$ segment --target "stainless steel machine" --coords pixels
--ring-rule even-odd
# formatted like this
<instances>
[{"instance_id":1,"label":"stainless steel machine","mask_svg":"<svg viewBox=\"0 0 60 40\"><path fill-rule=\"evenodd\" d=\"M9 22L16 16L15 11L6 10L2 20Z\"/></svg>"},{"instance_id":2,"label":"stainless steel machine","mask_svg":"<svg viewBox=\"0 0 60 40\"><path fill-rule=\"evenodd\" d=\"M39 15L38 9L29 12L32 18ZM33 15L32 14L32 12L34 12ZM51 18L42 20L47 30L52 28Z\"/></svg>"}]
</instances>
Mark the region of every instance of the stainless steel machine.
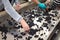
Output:
<instances>
[{"instance_id":1,"label":"stainless steel machine","mask_svg":"<svg viewBox=\"0 0 60 40\"><path fill-rule=\"evenodd\" d=\"M56 8L59 6L60 6L59 1L60 2L59 0L58 1L57 3L56 1L58 0L56 0L53 2L57 4L55 5L59 5L57 7L54 5L55 6L51 5L52 6L48 8L50 8L50 11L46 12L45 12L39 8L36 4L27 2L28 3L21 4L22 6L23 7L25 8L23 8L19 11L20 16L21 15L22 15L30 27L30 31L27 33L25 32L20 23L17 23L14 19L13 21L13 17L12 19L4 10L4 12L0 12L0 40L50 40L53 34L56 32L58 23L60 22L60 10ZM52 9L53 6L54 9ZM25 5L25 7L23 6Z\"/></svg>"}]
</instances>

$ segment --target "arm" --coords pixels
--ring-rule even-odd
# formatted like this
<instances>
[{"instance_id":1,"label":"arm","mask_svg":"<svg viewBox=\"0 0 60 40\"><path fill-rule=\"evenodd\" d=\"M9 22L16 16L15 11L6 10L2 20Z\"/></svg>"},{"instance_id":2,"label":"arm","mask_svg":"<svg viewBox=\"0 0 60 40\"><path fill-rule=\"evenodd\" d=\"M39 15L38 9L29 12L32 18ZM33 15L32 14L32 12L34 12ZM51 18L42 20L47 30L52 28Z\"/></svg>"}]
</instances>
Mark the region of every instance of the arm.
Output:
<instances>
[{"instance_id":1,"label":"arm","mask_svg":"<svg viewBox=\"0 0 60 40\"><path fill-rule=\"evenodd\" d=\"M9 1L10 0L2 0L2 1L4 5L5 9L10 16L15 20L18 22L20 21L21 18L22 20L22 16L17 13L12 6Z\"/></svg>"},{"instance_id":2,"label":"arm","mask_svg":"<svg viewBox=\"0 0 60 40\"><path fill-rule=\"evenodd\" d=\"M48 0L45 2L46 4L50 3L50 0Z\"/></svg>"},{"instance_id":3,"label":"arm","mask_svg":"<svg viewBox=\"0 0 60 40\"><path fill-rule=\"evenodd\" d=\"M22 27L26 30L24 31L27 31L29 30L29 26L28 25L22 17L22 16L17 13L10 3L9 0L2 0L2 2L4 5L6 12L15 20L20 23L21 23Z\"/></svg>"},{"instance_id":4,"label":"arm","mask_svg":"<svg viewBox=\"0 0 60 40\"><path fill-rule=\"evenodd\" d=\"M37 4L41 3L37 0L31 0Z\"/></svg>"},{"instance_id":5,"label":"arm","mask_svg":"<svg viewBox=\"0 0 60 40\"><path fill-rule=\"evenodd\" d=\"M44 9L46 9L46 5L44 3L40 3L38 0L31 0L34 2L37 4L38 4L39 8Z\"/></svg>"},{"instance_id":6,"label":"arm","mask_svg":"<svg viewBox=\"0 0 60 40\"><path fill-rule=\"evenodd\" d=\"M31 0L37 4L41 3L37 0ZM47 0L46 3L49 3L50 1L51 0Z\"/></svg>"}]
</instances>

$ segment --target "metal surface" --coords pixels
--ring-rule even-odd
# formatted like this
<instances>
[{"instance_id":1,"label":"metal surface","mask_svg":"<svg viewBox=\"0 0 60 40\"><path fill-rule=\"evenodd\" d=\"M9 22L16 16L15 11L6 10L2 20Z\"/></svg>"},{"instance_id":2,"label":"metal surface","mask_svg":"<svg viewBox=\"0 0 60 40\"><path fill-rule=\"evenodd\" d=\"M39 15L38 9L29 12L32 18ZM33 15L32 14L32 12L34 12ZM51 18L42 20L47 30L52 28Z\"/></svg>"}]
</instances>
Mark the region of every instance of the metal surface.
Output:
<instances>
[{"instance_id":1,"label":"metal surface","mask_svg":"<svg viewBox=\"0 0 60 40\"><path fill-rule=\"evenodd\" d=\"M5 31L1 31L1 35L3 35L3 36L1 36L2 38L5 39L5 38L3 38L5 36L7 37L6 40L14 40L15 38L16 40L18 39L18 40L40 40L41 39L41 40L50 40L50 38L54 34L55 29L60 20L60 10L51 10L50 12L48 12L48 14L47 13L43 13L43 11L40 10L37 6L31 9L25 9L24 11L21 11L20 15L22 15L26 21L27 22L32 30L30 31L31 33L27 33L24 35L25 32L24 32L24 29L23 28L21 28L21 24L18 23L16 23L16 21L13 20L12 18L10 18L8 20L5 20L5 22L3 22L0 24L0 26L2 26L3 27L4 28L4 27L16 27L11 29L11 28L8 30L8 32L5 33ZM28 38L31 38L31 39L28 39ZM40 20L39 18L41 18ZM48 18L50 18L49 20ZM50 23L50 21L52 22ZM46 26L46 24L48 25ZM35 31L37 32L35 33ZM21 33L23 33L22 35ZM17 37L16 35L18 35ZM18 36L20 36L20 38ZM20 28L19 25L20 25ZM38 35L38 36L35 36ZM52 14L50 15L50 14ZM46 17L48 17L46 18ZM37 21L37 20L39 20ZM11 24L13 24L11 25ZM48 26L48 28L47 27ZM34 35L33 34L34 33ZM43 35L41 36L41 35ZM53 15L53 16L52 15ZM57 15L57 16L56 16ZM50 17L51 17L51 18ZM41 19L42 19L42 20ZM48 19L48 20L47 19ZM47 20L47 21L46 21ZM48 21L49 21L49 22ZM33 25L32 25L33 24ZM4 25L5 25L5 26ZM52 25L52 26L51 26ZM4 26L4 27L3 27ZM1 28L0 28L1 29ZM36 30L37 30L37 31ZM3 33L2 33L3 32ZM4 33L5 33L5 34ZM7 33L7 34L6 34Z\"/></svg>"}]
</instances>

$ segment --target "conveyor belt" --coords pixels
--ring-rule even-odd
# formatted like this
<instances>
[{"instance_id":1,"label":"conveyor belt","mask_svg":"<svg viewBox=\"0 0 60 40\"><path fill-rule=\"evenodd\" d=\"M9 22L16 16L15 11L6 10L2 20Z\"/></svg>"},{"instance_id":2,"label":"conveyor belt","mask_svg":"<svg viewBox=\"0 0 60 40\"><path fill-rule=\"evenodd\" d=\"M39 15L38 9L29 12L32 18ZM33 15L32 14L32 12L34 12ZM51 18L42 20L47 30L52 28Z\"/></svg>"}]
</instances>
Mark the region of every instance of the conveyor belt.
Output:
<instances>
[{"instance_id":1,"label":"conveyor belt","mask_svg":"<svg viewBox=\"0 0 60 40\"><path fill-rule=\"evenodd\" d=\"M23 28L21 27L21 24L17 23L11 18L6 20L8 20L0 24L1 26L0 30L1 30L1 32L4 32L0 34L4 36L1 36L3 39L6 39L6 40L13 40L16 39L16 40L19 39L19 40L47 40L51 36L51 33L53 32L53 30L55 30L56 26L59 22L60 21L60 10L51 10L49 13L43 13L43 11L42 11L38 7L35 7L34 9L31 10L26 10L26 11L21 12L21 14L22 15L26 21L29 25L31 29L29 33L25 33ZM8 32L6 29L9 28ZM4 28L4 27L7 27L7 28ZM12 26L13 28L11 28ZM3 27L3 26L5 26ZM6 33L8 33L6 34ZM19 25L20 25L20 26ZM3 29L2 29L3 28ZM4 29L4 30L3 29ZM5 33L5 34L4 34ZM7 38L6 38L7 37Z\"/></svg>"}]
</instances>

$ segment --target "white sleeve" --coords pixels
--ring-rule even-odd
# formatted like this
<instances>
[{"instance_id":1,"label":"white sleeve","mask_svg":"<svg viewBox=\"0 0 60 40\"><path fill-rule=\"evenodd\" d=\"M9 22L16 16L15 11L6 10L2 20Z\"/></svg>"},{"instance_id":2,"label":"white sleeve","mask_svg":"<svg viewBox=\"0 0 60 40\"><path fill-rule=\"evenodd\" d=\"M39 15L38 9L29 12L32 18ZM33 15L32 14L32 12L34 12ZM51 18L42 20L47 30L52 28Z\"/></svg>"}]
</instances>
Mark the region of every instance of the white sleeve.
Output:
<instances>
[{"instance_id":1,"label":"white sleeve","mask_svg":"<svg viewBox=\"0 0 60 40\"><path fill-rule=\"evenodd\" d=\"M18 22L21 21L22 17L22 16L17 13L10 3L9 0L2 0L2 2L4 5L6 11L12 18Z\"/></svg>"}]
</instances>

